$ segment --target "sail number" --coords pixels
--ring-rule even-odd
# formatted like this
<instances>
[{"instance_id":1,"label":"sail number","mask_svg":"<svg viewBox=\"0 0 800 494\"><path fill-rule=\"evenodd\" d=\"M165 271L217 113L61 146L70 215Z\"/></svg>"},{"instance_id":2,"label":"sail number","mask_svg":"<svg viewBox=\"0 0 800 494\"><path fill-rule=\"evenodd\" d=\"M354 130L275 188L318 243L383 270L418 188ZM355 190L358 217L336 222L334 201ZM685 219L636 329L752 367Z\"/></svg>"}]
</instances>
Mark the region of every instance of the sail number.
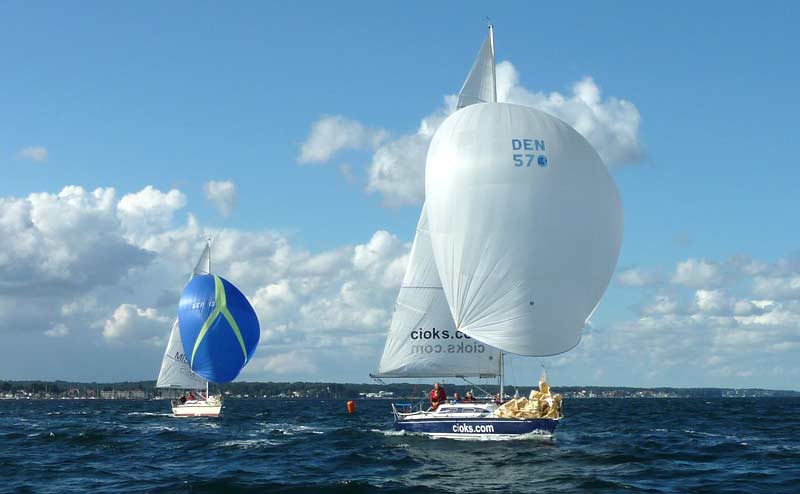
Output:
<instances>
[{"instance_id":1,"label":"sail number","mask_svg":"<svg viewBox=\"0 0 800 494\"><path fill-rule=\"evenodd\" d=\"M511 139L512 147L512 151L536 151L533 153L528 152L522 153L513 153L512 156L515 167L530 167L535 164L541 167L546 167L548 163L547 157L543 153L545 150L545 142L541 139Z\"/></svg>"}]
</instances>

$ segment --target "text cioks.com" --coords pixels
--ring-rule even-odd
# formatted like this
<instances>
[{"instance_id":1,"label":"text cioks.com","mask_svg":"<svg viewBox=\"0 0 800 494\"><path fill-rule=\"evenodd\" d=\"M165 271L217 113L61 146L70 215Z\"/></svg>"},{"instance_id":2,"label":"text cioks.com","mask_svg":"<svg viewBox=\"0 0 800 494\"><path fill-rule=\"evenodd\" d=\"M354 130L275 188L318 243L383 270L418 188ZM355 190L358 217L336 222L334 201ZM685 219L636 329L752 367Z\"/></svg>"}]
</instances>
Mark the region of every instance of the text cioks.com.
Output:
<instances>
[{"instance_id":1,"label":"text cioks.com","mask_svg":"<svg viewBox=\"0 0 800 494\"><path fill-rule=\"evenodd\" d=\"M421 328L419 329L412 330L410 335L412 340L419 340L423 339L427 340L432 339L472 339L467 335L458 330L453 331L447 330L441 330L434 328L427 330Z\"/></svg>"}]
</instances>

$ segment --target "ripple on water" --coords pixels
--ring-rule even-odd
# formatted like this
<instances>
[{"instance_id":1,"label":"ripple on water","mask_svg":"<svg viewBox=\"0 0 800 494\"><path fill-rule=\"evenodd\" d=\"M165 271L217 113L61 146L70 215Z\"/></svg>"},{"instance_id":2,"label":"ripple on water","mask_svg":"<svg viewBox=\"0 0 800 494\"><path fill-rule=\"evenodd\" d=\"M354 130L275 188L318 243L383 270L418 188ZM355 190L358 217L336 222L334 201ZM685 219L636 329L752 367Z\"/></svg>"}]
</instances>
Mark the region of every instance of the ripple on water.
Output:
<instances>
[{"instance_id":1,"label":"ripple on water","mask_svg":"<svg viewBox=\"0 0 800 494\"><path fill-rule=\"evenodd\" d=\"M357 414L346 415L343 401L314 402L295 400L229 400L220 419L180 419L171 416L160 402L115 402L98 400L63 403L33 402L28 404L2 403L0 422L0 472L4 489L49 493L86 491L101 492L445 492L474 494L478 492L675 492L796 492L800 474L794 465L800 464L800 400L775 400L766 405L754 402L713 400L709 403L671 400L570 400L567 404L568 416L551 440L491 441L434 440L393 430L385 401L359 401ZM770 421L756 419L768 410Z\"/></svg>"}]
</instances>

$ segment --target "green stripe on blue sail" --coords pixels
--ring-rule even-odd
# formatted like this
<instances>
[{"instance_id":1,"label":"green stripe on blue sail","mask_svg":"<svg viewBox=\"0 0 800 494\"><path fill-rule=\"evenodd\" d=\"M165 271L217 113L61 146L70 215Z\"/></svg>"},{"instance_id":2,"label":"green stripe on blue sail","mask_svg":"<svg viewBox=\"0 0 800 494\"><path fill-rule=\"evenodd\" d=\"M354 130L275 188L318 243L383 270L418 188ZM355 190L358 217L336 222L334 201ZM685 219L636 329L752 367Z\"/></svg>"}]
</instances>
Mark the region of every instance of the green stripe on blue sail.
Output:
<instances>
[{"instance_id":1,"label":"green stripe on blue sail","mask_svg":"<svg viewBox=\"0 0 800 494\"><path fill-rule=\"evenodd\" d=\"M191 280L184 290L179 307L179 322L184 349L190 357L191 369L200 376L213 382L228 382L234 379L244 365L251 359L259 340L260 330L256 314L244 295L233 285L219 276L211 275L198 275Z\"/></svg>"},{"instance_id":2,"label":"green stripe on blue sail","mask_svg":"<svg viewBox=\"0 0 800 494\"><path fill-rule=\"evenodd\" d=\"M225 293L223 284L216 275L211 275L214 279L214 291L215 307L211 314L205 321L195 342L191 355L190 364L193 365L195 356L200 345L214 321L225 308Z\"/></svg>"}]
</instances>

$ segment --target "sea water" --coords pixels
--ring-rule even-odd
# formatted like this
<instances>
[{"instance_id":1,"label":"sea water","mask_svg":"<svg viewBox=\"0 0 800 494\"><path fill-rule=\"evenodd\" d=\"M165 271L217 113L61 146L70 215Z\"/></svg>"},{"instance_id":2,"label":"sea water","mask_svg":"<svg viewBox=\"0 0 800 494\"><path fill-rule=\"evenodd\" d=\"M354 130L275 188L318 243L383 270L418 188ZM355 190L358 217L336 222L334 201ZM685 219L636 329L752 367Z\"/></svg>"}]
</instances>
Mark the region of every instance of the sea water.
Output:
<instances>
[{"instance_id":1,"label":"sea water","mask_svg":"<svg viewBox=\"0 0 800 494\"><path fill-rule=\"evenodd\" d=\"M67 492L131 492L426 493L544 492L551 493L595 492L700 493L800 493L800 399L565 399L565 417L552 440L466 442L393 433L389 400L361 400L354 415L347 415L345 400L227 400L220 419L172 418L167 401L48 401L0 400L0 492L62 493Z\"/></svg>"}]
</instances>

